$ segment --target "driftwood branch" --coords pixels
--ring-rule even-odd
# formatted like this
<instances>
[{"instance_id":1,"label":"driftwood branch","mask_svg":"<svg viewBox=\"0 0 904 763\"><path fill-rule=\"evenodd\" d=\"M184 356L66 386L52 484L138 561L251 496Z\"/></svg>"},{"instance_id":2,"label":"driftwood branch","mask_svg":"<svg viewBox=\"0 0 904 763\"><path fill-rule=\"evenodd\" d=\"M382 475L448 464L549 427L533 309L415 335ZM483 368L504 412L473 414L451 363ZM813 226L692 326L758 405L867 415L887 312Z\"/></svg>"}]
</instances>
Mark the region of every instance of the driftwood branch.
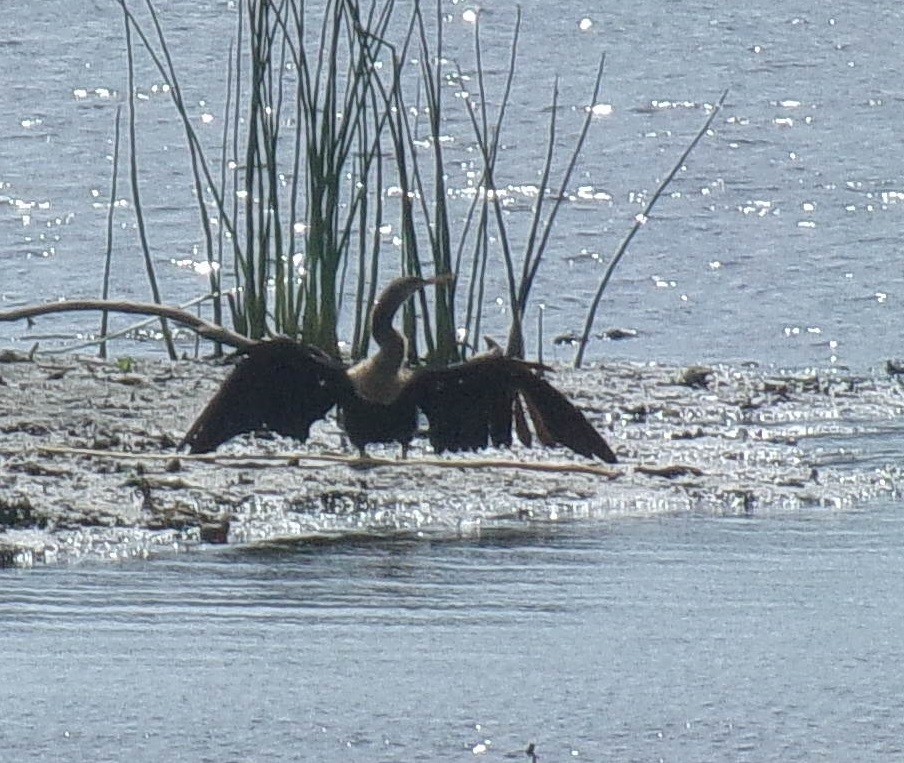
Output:
<instances>
[{"instance_id":1,"label":"driftwood branch","mask_svg":"<svg viewBox=\"0 0 904 763\"><path fill-rule=\"evenodd\" d=\"M532 461L516 461L512 459L489 458L423 457L399 460L368 456L364 457L331 453L233 454L142 453L59 446L37 446L36 451L49 456L79 456L142 461L168 461L175 458L188 462L215 464L222 467L245 468L266 468L284 466L300 468L325 463L339 464L363 470L384 467L404 469L408 467L433 467L459 469L505 469L534 472L586 474L612 480L625 476L625 471L595 464L570 462ZM633 473L670 479L690 476L695 477L704 476L704 471L696 466L684 464L649 465L637 464L633 466ZM0 451L7 455L18 455L21 450Z\"/></svg>"},{"instance_id":2,"label":"driftwood branch","mask_svg":"<svg viewBox=\"0 0 904 763\"><path fill-rule=\"evenodd\" d=\"M153 316L169 319L195 332L206 339L219 342L238 350L245 350L256 344L255 340L250 339L224 327L212 323L179 308L160 304L138 302L88 299L55 302L41 305L28 306L7 311L0 311L0 322L8 322L33 318L48 314L75 311L104 311Z\"/></svg>"},{"instance_id":3,"label":"driftwood branch","mask_svg":"<svg viewBox=\"0 0 904 763\"><path fill-rule=\"evenodd\" d=\"M367 456L363 457L337 454L290 453L281 455L259 454L255 455L160 453L142 453L56 446L37 446L36 451L51 456L82 456L129 460L166 461L176 458L188 462L209 463L224 467L235 466L239 468L258 466L262 468L279 466L304 467L311 462L319 464L326 463L340 464L359 469L384 468L434 467L458 469L508 469L522 471L557 473L580 473L612 480L622 477L625 472L593 464L565 462L529 462L489 458L413 458L409 460L397 460Z\"/></svg>"}]
</instances>

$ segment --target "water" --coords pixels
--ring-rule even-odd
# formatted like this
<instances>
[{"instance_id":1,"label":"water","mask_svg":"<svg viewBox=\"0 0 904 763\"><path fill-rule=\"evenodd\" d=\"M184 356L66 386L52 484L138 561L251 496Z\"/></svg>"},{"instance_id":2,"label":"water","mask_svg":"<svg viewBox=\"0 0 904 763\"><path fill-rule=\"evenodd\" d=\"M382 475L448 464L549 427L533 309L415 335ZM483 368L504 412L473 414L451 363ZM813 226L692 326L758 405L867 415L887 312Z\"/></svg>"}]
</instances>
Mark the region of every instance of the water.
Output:
<instances>
[{"instance_id":1,"label":"water","mask_svg":"<svg viewBox=\"0 0 904 763\"><path fill-rule=\"evenodd\" d=\"M542 760L899 760L904 722L899 625L904 614L904 558L901 511L888 505L871 511L755 521L687 517L590 525L546 526L470 542L361 542L177 558L146 564L86 566L3 574L0 692L5 710L0 741L9 760L291 760L406 761L527 759L519 753L533 740Z\"/></svg>"},{"instance_id":2,"label":"water","mask_svg":"<svg viewBox=\"0 0 904 763\"><path fill-rule=\"evenodd\" d=\"M625 326L641 332L635 341L592 343L587 359L614 357L681 362L749 360L795 367L838 365L869 369L900 353L902 272L895 254L902 212L904 162L896 148L904 102L889 83L900 81L903 60L895 37L904 13L897 3L887 0L815 7L809 3L689 3L596 9L526 2L519 64L499 180L518 185L537 182L553 78L560 73L563 149L576 133L600 52L608 53L602 101L613 113L596 118L569 193L607 193L612 201L578 198L563 207L527 320L533 331L539 304L545 304L546 355L569 361L572 350L551 346L552 336L580 329L603 264L624 236L642 203L679 156L724 88L732 88L725 109L629 252L603 304L596 331ZM34 4L13 0L4 9L11 24L0 46L0 70L13 73L0 88L0 221L0 299L5 306L99 293L114 114L126 91L122 26L115 2L82 7L54 0ZM175 262L203 259L182 136L158 75L139 61L139 124L145 207L164 300L177 304L204 293L207 278ZM231 2L181 2L160 3L161 17L182 73L182 85L203 139L215 148L224 93L224 47L236 19ZM145 299L149 295L131 220L123 209L117 223L114 294ZM492 98L497 100L515 12L506 4L487 3L482 25ZM38 338L46 345L96 330L96 317L44 319L35 328L0 323L0 343L28 347ZM462 190L468 183L455 161L467 158L471 132L462 109L452 97L447 112L451 189ZM462 5L447 4L447 52L467 69L473 66L471 33ZM498 249L488 297L502 301L485 316L489 332L503 336L508 322ZM515 242L525 237L527 200L510 213ZM159 352L159 345L123 343L122 353ZM125 176L118 197L129 200Z\"/></svg>"},{"instance_id":3,"label":"water","mask_svg":"<svg viewBox=\"0 0 904 763\"><path fill-rule=\"evenodd\" d=\"M0 745L11 760L527 760L522 751L533 741L542 760L899 760L904 712L900 698L903 547L900 504L881 499L842 511L798 508L741 519L666 514L654 520L612 517L577 523L529 523L467 540L379 540L206 551L125 564L84 564L0 572L0 703ZM586 357L688 363L751 360L771 366L872 369L901 352L904 280L897 254L904 195L904 161L897 147L904 102L895 88L904 66L898 35L904 12L898 3L713 3L692 2L599 8L525 2L521 60L501 169L506 184L536 183L553 77L561 73L563 144L576 134L599 52L608 52L603 96L613 113L596 118L571 188L612 197L569 201L562 209L527 323L545 303L546 356L568 361L572 350L551 345L553 335L579 330L604 264L655 187L696 132L724 87L732 88L725 108L616 272L595 329L636 328L636 340L592 343ZM115 3L6 0L0 47L0 257L0 307L99 294L114 115L126 88L122 27ZM207 279L176 262L203 258L179 126L156 76L140 66L142 173L151 240L165 301L179 303L203 294ZM236 18L231 3L172 0L159 4L194 117L222 112L223 50ZM897 460L901 438L845 422L830 444L858 474ZM27 326L0 323L0 347L62 346L96 330L95 317L64 316ZM124 212L117 222L113 293L126 299L149 296L130 219ZM486 3L483 27L491 69L505 60L513 12L507 3ZM448 4L447 44L468 67L471 42L462 4ZM507 327L504 290L493 273L487 329L499 337ZM463 114L449 109L450 156L467 153L468 128ZM157 342L123 341L117 354L160 353ZM201 134L214 143L220 126L216 118ZM467 187L464 171L449 178L453 190ZM512 212L513 225L525 217L526 202Z\"/></svg>"}]
</instances>

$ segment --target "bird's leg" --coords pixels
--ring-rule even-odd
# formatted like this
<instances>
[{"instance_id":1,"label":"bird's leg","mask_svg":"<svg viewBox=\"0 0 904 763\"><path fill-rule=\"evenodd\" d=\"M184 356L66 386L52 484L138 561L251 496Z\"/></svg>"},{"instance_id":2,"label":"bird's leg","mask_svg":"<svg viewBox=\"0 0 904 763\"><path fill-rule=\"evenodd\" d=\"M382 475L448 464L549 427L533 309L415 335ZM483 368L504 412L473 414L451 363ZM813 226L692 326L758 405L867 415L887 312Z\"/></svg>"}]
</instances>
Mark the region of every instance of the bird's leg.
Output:
<instances>
[{"instance_id":1,"label":"bird's leg","mask_svg":"<svg viewBox=\"0 0 904 763\"><path fill-rule=\"evenodd\" d=\"M367 454L366 447L363 445L357 445L358 457L356 460L349 462L349 466L354 469L365 470L373 468L377 463L372 457Z\"/></svg>"},{"instance_id":2,"label":"bird's leg","mask_svg":"<svg viewBox=\"0 0 904 763\"><path fill-rule=\"evenodd\" d=\"M409 447L409 443L401 443L401 460L407 460Z\"/></svg>"}]
</instances>

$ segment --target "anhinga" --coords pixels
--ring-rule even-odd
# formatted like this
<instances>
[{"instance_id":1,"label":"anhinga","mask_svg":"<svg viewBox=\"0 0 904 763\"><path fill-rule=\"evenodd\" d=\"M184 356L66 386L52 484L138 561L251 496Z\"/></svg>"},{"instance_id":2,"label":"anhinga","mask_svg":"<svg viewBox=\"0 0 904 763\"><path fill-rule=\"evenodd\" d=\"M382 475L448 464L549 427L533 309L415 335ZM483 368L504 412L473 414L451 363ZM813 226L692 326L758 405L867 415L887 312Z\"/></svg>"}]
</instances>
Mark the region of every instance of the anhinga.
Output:
<instances>
[{"instance_id":1,"label":"anhinga","mask_svg":"<svg viewBox=\"0 0 904 763\"><path fill-rule=\"evenodd\" d=\"M411 276L394 279L383 291L371 314L372 335L380 350L374 355L349 367L315 348L282 337L253 344L182 440L192 453L208 452L238 434L265 429L305 442L311 425L335 406L339 409L342 427L363 456L366 444L378 442L400 442L405 453L417 430L419 409L429 422L428 439L436 452L468 450L511 444L513 426L524 444L530 444L530 435L519 399L523 399L541 444L562 445L613 464L617 458L601 436L578 409L537 373L543 367L493 352L445 368L408 369L404 364L406 342L392 324L396 311L410 296L437 280Z\"/></svg>"}]
</instances>

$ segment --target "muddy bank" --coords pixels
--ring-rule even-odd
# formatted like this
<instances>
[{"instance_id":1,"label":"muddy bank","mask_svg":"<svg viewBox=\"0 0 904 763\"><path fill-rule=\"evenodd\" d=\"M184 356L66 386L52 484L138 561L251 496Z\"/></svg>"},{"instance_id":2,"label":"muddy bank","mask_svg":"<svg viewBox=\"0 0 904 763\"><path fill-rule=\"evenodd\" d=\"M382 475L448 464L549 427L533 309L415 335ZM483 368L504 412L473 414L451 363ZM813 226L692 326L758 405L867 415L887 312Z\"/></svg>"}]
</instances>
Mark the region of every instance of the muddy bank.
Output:
<instances>
[{"instance_id":1,"label":"muddy bank","mask_svg":"<svg viewBox=\"0 0 904 763\"><path fill-rule=\"evenodd\" d=\"M848 508L898 494L901 482L895 456L904 446L904 397L896 377L858 378L828 374L777 375L753 369L703 368L618 364L577 372L561 369L555 382L575 399L606 435L622 462L615 469L579 470L590 463L562 451L527 450L497 451L438 465L425 442L413 448L409 463L396 463L397 448L374 449L374 456L394 461L360 468L345 462L351 455L333 421L323 422L305 447L285 439L251 438L225 445L214 459L192 459L176 453L177 442L229 369L213 363L137 360L126 370L113 363L70 357L28 361L7 352L0 363L0 565L27 565L87 558L123 559L184 550L210 544L286 543L363 536L414 535L448 538L524 530L540 523L691 512L736 514ZM514 467L518 463L550 469L543 471ZM475 463L489 459L513 465Z\"/></svg>"}]
</instances>

